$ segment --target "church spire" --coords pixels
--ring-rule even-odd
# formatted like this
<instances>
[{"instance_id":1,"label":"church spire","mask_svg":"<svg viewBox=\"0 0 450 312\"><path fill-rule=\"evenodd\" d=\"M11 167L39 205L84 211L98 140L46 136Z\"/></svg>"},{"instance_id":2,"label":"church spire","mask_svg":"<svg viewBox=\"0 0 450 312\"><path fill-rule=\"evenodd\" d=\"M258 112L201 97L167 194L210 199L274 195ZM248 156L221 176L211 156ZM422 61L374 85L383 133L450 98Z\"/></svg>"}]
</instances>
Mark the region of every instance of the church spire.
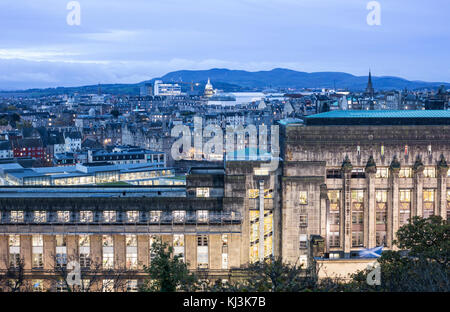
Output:
<instances>
[{"instance_id":1,"label":"church spire","mask_svg":"<svg viewBox=\"0 0 450 312\"><path fill-rule=\"evenodd\" d=\"M374 90L372 81L371 70L369 69L368 83L367 84L366 90L366 94L370 95L372 98L374 95Z\"/></svg>"}]
</instances>

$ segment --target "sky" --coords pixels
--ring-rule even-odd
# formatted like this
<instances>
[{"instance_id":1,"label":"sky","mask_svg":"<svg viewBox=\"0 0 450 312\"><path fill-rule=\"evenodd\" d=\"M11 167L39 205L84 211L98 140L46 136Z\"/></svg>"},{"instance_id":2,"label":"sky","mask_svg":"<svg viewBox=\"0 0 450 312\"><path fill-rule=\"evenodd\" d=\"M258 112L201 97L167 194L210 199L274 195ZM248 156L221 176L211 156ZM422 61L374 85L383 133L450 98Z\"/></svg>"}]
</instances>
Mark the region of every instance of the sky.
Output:
<instances>
[{"instance_id":1,"label":"sky","mask_svg":"<svg viewBox=\"0 0 450 312\"><path fill-rule=\"evenodd\" d=\"M254 71L284 68L308 72L331 71L347 72L359 76L366 75L370 67L374 76L397 76L412 80L450 82L450 20L447 15L450 10L450 0L377 0L380 7L380 25L369 25L366 18L374 9L367 9L369 0L133 0L78 0L80 7L80 25L69 25L67 18L74 10L67 7L69 0L0 0L0 89L6 90L39 87L74 86L102 83L135 83L161 76L174 70L224 68Z\"/></svg>"}]
</instances>

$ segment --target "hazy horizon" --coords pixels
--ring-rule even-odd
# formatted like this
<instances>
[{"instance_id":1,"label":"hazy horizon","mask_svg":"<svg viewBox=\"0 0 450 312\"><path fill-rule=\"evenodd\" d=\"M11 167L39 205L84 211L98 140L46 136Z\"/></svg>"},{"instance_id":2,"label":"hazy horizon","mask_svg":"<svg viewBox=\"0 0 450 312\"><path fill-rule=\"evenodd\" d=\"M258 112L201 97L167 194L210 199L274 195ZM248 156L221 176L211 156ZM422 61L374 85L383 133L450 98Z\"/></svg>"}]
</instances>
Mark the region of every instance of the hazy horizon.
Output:
<instances>
[{"instance_id":1,"label":"hazy horizon","mask_svg":"<svg viewBox=\"0 0 450 312\"><path fill-rule=\"evenodd\" d=\"M367 22L369 0L347 0L344 5L340 0L198 0L189 3L181 0L95 0L80 0L80 25L69 25L66 18L73 10L67 9L68 0L3 0L0 4L0 90L13 90L34 88L65 87L115 83L136 83L158 77L176 70L205 70L213 68L226 68L232 70L261 71L282 68L306 72L343 72L358 76L366 76L370 67L375 77L393 76L415 81L450 82L450 67L448 63L450 52L450 23L446 15L450 10L450 1L438 0L428 3L417 0L377 0L381 7L381 25L370 26Z\"/></svg>"}]
</instances>

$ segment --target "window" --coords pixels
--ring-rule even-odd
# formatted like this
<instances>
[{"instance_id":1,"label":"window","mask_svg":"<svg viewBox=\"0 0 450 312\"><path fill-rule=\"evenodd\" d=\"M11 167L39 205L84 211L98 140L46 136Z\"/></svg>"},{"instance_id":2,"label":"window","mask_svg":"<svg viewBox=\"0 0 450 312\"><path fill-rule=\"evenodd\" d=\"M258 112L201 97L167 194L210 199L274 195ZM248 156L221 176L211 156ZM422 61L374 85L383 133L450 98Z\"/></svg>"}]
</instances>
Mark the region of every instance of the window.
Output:
<instances>
[{"instance_id":1,"label":"window","mask_svg":"<svg viewBox=\"0 0 450 312\"><path fill-rule=\"evenodd\" d=\"M210 197L210 192L209 188L197 188L196 191L196 197L200 197L205 198Z\"/></svg>"},{"instance_id":2,"label":"window","mask_svg":"<svg viewBox=\"0 0 450 312\"><path fill-rule=\"evenodd\" d=\"M82 247L90 247L90 239L89 235L79 235L79 246Z\"/></svg>"},{"instance_id":3,"label":"window","mask_svg":"<svg viewBox=\"0 0 450 312\"><path fill-rule=\"evenodd\" d=\"M198 210L197 213L197 222L202 223L208 222L208 210Z\"/></svg>"},{"instance_id":4,"label":"window","mask_svg":"<svg viewBox=\"0 0 450 312\"><path fill-rule=\"evenodd\" d=\"M386 232L384 231L377 231L376 234L376 245L379 246L385 246L386 244Z\"/></svg>"},{"instance_id":5,"label":"window","mask_svg":"<svg viewBox=\"0 0 450 312\"><path fill-rule=\"evenodd\" d=\"M60 267L66 267L67 265L67 247L66 236L62 235L57 235L55 236L56 244L56 265Z\"/></svg>"},{"instance_id":6,"label":"window","mask_svg":"<svg viewBox=\"0 0 450 312\"><path fill-rule=\"evenodd\" d=\"M58 211L57 214L57 221L63 223L71 222L70 221L70 211Z\"/></svg>"},{"instance_id":7,"label":"window","mask_svg":"<svg viewBox=\"0 0 450 312\"><path fill-rule=\"evenodd\" d=\"M363 246L363 232L352 232L352 247L359 247Z\"/></svg>"},{"instance_id":8,"label":"window","mask_svg":"<svg viewBox=\"0 0 450 312\"><path fill-rule=\"evenodd\" d=\"M157 241L159 238L157 236L153 235L151 237L150 235L149 242L150 260L150 263L156 256L156 254L154 252L152 247L155 241Z\"/></svg>"},{"instance_id":9,"label":"window","mask_svg":"<svg viewBox=\"0 0 450 312\"><path fill-rule=\"evenodd\" d=\"M300 227L307 227L308 223L308 218L307 214L301 214L299 217L299 221Z\"/></svg>"},{"instance_id":10,"label":"window","mask_svg":"<svg viewBox=\"0 0 450 312\"><path fill-rule=\"evenodd\" d=\"M184 244L184 235L182 234L174 234L173 237L173 243L174 251L174 255L178 255L180 258L180 260L184 261L184 251L185 253Z\"/></svg>"},{"instance_id":11,"label":"window","mask_svg":"<svg viewBox=\"0 0 450 312\"><path fill-rule=\"evenodd\" d=\"M412 178L412 168L401 168L399 172L399 177L402 178Z\"/></svg>"},{"instance_id":12,"label":"window","mask_svg":"<svg viewBox=\"0 0 450 312\"><path fill-rule=\"evenodd\" d=\"M364 179L365 177L365 172L363 168L355 168L357 169L353 169L351 174L351 178L356 179Z\"/></svg>"},{"instance_id":13,"label":"window","mask_svg":"<svg viewBox=\"0 0 450 312\"><path fill-rule=\"evenodd\" d=\"M339 225L340 223L340 213L338 212L330 212L329 216L330 220L330 225Z\"/></svg>"},{"instance_id":14,"label":"window","mask_svg":"<svg viewBox=\"0 0 450 312\"><path fill-rule=\"evenodd\" d=\"M33 235L32 238L32 267L35 269L39 269L43 268L43 236L41 235Z\"/></svg>"},{"instance_id":15,"label":"window","mask_svg":"<svg viewBox=\"0 0 450 312\"><path fill-rule=\"evenodd\" d=\"M138 281L136 280L127 280L127 292L137 292L138 290Z\"/></svg>"},{"instance_id":16,"label":"window","mask_svg":"<svg viewBox=\"0 0 450 312\"><path fill-rule=\"evenodd\" d=\"M363 224L364 222L364 212L362 211L353 211L352 214L352 224Z\"/></svg>"},{"instance_id":17,"label":"window","mask_svg":"<svg viewBox=\"0 0 450 312\"><path fill-rule=\"evenodd\" d=\"M113 239L112 235L103 235L102 238L102 246L105 247L112 247L114 246Z\"/></svg>"},{"instance_id":18,"label":"window","mask_svg":"<svg viewBox=\"0 0 450 312\"><path fill-rule=\"evenodd\" d=\"M137 269L138 262L137 259L137 248L138 244L137 239L137 235L126 235L126 265L128 269L132 269L133 270Z\"/></svg>"},{"instance_id":19,"label":"window","mask_svg":"<svg viewBox=\"0 0 450 312\"><path fill-rule=\"evenodd\" d=\"M126 235L126 246L129 247L137 247L137 235Z\"/></svg>"},{"instance_id":20,"label":"window","mask_svg":"<svg viewBox=\"0 0 450 312\"><path fill-rule=\"evenodd\" d=\"M299 248L302 249L307 249L307 235L305 234L301 234L299 240Z\"/></svg>"},{"instance_id":21,"label":"window","mask_svg":"<svg viewBox=\"0 0 450 312\"><path fill-rule=\"evenodd\" d=\"M104 279L102 283L102 292L114 292L114 280L112 279Z\"/></svg>"},{"instance_id":22,"label":"window","mask_svg":"<svg viewBox=\"0 0 450 312\"><path fill-rule=\"evenodd\" d=\"M66 282L64 281L57 281L55 284L55 288L56 292L65 292L67 291Z\"/></svg>"},{"instance_id":23,"label":"window","mask_svg":"<svg viewBox=\"0 0 450 312\"><path fill-rule=\"evenodd\" d=\"M327 177L327 179L341 179L342 177L341 170L339 169L330 169L326 171Z\"/></svg>"},{"instance_id":24,"label":"window","mask_svg":"<svg viewBox=\"0 0 450 312\"><path fill-rule=\"evenodd\" d=\"M427 190L423 190L423 203L424 201L423 211L424 215L423 216L424 218L428 218L429 216L433 215L434 211L435 194L435 190L429 189Z\"/></svg>"},{"instance_id":25,"label":"window","mask_svg":"<svg viewBox=\"0 0 450 312\"><path fill-rule=\"evenodd\" d=\"M199 269L204 269L208 268L209 261L208 248L208 235L198 235L197 238L197 264Z\"/></svg>"},{"instance_id":26,"label":"window","mask_svg":"<svg viewBox=\"0 0 450 312\"><path fill-rule=\"evenodd\" d=\"M255 199L259 197L259 189L249 189L248 192L248 198L251 199Z\"/></svg>"},{"instance_id":27,"label":"window","mask_svg":"<svg viewBox=\"0 0 450 312\"><path fill-rule=\"evenodd\" d=\"M153 222L158 222L160 221L161 211L150 211L150 220L148 221Z\"/></svg>"},{"instance_id":28,"label":"window","mask_svg":"<svg viewBox=\"0 0 450 312\"><path fill-rule=\"evenodd\" d=\"M24 221L24 212L22 211L11 211L10 216L10 218L11 222L16 223L23 223Z\"/></svg>"},{"instance_id":29,"label":"window","mask_svg":"<svg viewBox=\"0 0 450 312\"><path fill-rule=\"evenodd\" d=\"M43 284L43 280L39 280L41 279L37 280L32 280L31 282L33 290L33 292L43 292L44 290Z\"/></svg>"},{"instance_id":30,"label":"window","mask_svg":"<svg viewBox=\"0 0 450 312\"><path fill-rule=\"evenodd\" d=\"M307 205L308 203L308 193L305 191L300 191L299 194L299 204L303 205Z\"/></svg>"},{"instance_id":31,"label":"window","mask_svg":"<svg viewBox=\"0 0 450 312\"><path fill-rule=\"evenodd\" d=\"M222 240L222 269L228 269L228 235L226 234L222 234L221 238Z\"/></svg>"},{"instance_id":32,"label":"window","mask_svg":"<svg viewBox=\"0 0 450 312\"><path fill-rule=\"evenodd\" d=\"M185 222L186 215L186 211L181 210L177 210L172 212L174 222L178 223L182 223Z\"/></svg>"},{"instance_id":33,"label":"window","mask_svg":"<svg viewBox=\"0 0 450 312\"><path fill-rule=\"evenodd\" d=\"M139 222L139 211L127 211L127 222L129 222L134 223Z\"/></svg>"},{"instance_id":34,"label":"window","mask_svg":"<svg viewBox=\"0 0 450 312\"><path fill-rule=\"evenodd\" d=\"M377 168L376 177L377 178L388 178L389 174L389 169L387 168Z\"/></svg>"},{"instance_id":35,"label":"window","mask_svg":"<svg viewBox=\"0 0 450 312\"><path fill-rule=\"evenodd\" d=\"M93 212L91 211L80 211L80 222L83 223L88 223L93 222Z\"/></svg>"},{"instance_id":36,"label":"window","mask_svg":"<svg viewBox=\"0 0 450 312\"><path fill-rule=\"evenodd\" d=\"M103 269L113 269L114 263L114 259L113 252L104 252L103 255Z\"/></svg>"},{"instance_id":37,"label":"window","mask_svg":"<svg viewBox=\"0 0 450 312\"><path fill-rule=\"evenodd\" d=\"M436 168L434 167L425 167L423 173L424 177L429 178L435 178L436 176Z\"/></svg>"},{"instance_id":38,"label":"window","mask_svg":"<svg viewBox=\"0 0 450 312\"><path fill-rule=\"evenodd\" d=\"M36 223L41 223L46 222L46 212L44 211L34 211L34 220L32 220Z\"/></svg>"},{"instance_id":39,"label":"window","mask_svg":"<svg viewBox=\"0 0 450 312\"><path fill-rule=\"evenodd\" d=\"M399 214L400 212L399 220L400 226L401 226L408 223L410 218L411 202L411 190L400 190L400 205Z\"/></svg>"},{"instance_id":40,"label":"window","mask_svg":"<svg viewBox=\"0 0 450 312\"><path fill-rule=\"evenodd\" d=\"M364 209L364 191L362 190L352 190L351 192L352 210L353 211L361 211L361 213Z\"/></svg>"},{"instance_id":41,"label":"window","mask_svg":"<svg viewBox=\"0 0 450 312\"><path fill-rule=\"evenodd\" d=\"M330 232L329 235L329 241L330 247L339 247L340 245L340 237L339 232Z\"/></svg>"},{"instance_id":42,"label":"window","mask_svg":"<svg viewBox=\"0 0 450 312\"><path fill-rule=\"evenodd\" d=\"M116 211L104 211L103 214L103 221L107 223L111 223L116 222Z\"/></svg>"},{"instance_id":43,"label":"window","mask_svg":"<svg viewBox=\"0 0 450 312\"><path fill-rule=\"evenodd\" d=\"M89 268L90 266L90 260L89 253L81 253L80 251L80 257L79 255L80 263L80 267L83 268Z\"/></svg>"},{"instance_id":44,"label":"window","mask_svg":"<svg viewBox=\"0 0 450 312\"><path fill-rule=\"evenodd\" d=\"M14 268L15 268L19 267L21 259L20 256L20 236L18 235L9 235L9 258L10 266Z\"/></svg>"}]
</instances>

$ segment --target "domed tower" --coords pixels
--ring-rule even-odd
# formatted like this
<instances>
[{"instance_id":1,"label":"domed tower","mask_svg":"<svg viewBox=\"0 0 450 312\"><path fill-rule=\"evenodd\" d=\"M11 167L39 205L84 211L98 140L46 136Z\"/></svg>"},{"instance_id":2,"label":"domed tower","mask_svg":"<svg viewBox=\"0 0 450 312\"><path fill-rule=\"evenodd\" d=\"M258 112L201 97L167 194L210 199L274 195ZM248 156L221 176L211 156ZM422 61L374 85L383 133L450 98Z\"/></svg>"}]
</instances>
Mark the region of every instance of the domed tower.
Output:
<instances>
[{"instance_id":1,"label":"domed tower","mask_svg":"<svg viewBox=\"0 0 450 312\"><path fill-rule=\"evenodd\" d=\"M205 87L204 96L208 98L212 97L214 94L214 90L209 78L208 77L208 81Z\"/></svg>"}]
</instances>

